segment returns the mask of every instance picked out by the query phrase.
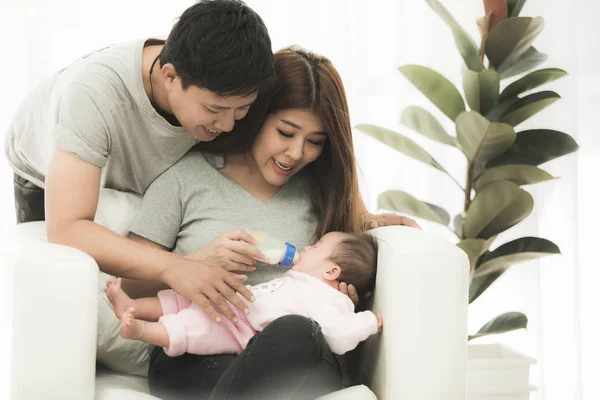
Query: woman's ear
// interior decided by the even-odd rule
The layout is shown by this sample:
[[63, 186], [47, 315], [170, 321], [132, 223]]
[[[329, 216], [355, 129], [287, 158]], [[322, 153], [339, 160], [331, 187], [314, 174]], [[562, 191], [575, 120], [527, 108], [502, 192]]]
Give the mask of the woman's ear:
[[341, 270], [340, 266], [336, 264], [332, 264], [332, 265], [328, 270], [323, 273], [323, 278], [330, 281], [338, 280], [341, 274]]

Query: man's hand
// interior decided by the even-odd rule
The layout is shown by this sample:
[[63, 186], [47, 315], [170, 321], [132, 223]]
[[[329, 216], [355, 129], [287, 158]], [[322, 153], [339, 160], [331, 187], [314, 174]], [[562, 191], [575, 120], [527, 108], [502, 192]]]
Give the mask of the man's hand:
[[[338, 286], [338, 290], [342, 293], [348, 296], [354, 304], [355, 306], [358, 305], [359, 301], [360, 300], [356, 289], [354, 285], [351, 284], [349, 285], [344, 282], [340, 282]], [[369, 291], [365, 293], [364, 298], [369, 299], [372, 295], [372, 293], [373, 292]]]
[[262, 254], [258, 248], [254, 247], [255, 240], [252, 236], [241, 229], [236, 229], [221, 234], [205, 247], [197, 251], [186, 256], [186, 258], [206, 261], [213, 265], [221, 267], [228, 271], [243, 271], [250, 272], [256, 270], [254, 266], [257, 260], [269, 263], [270, 261]]
[[254, 301], [254, 295], [242, 284], [248, 276], [235, 274], [217, 266], [212, 266], [205, 261], [203, 262], [181, 258], [181, 261], [169, 266], [163, 273], [162, 280], [179, 294], [199, 304], [210, 317], [217, 322], [221, 320], [219, 312], [236, 324], [238, 320], [227, 301], [242, 312], [248, 314], [249, 310], [244, 302], [236, 292], [240, 294], [250, 301]]
[[383, 316], [379, 315], [377, 317], [377, 323], [378, 333], [381, 333], [383, 329], [383, 324], [382, 317]]
[[421, 229], [419, 225], [416, 222], [416, 221], [410, 218], [391, 213], [383, 214], [377, 214], [365, 213], [364, 215], [367, 225], [369, 229], [374, 229], [378, 227], [388, 226], [393, 225], [403, 225], [419, 229]]

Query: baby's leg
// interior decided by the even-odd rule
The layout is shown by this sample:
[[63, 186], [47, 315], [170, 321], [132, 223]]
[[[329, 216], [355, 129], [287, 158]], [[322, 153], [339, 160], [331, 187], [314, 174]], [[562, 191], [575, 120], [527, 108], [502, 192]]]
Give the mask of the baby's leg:
[[162, 310], [158, 298], [150, 298], [132, 299], [121, 289], [122, 279], [118, 278], [115, 280], [111, 280], [107, 281], [104, 290], [113, 306], [117, 318], [121, 319], [125, 311], [132, 307], [136, 309], [136, 316], [141, 319], [148, 321], [157, 321], [162, 315]]
[[169, 338], [166, 330], [162, 324], [157, 322], [148, 322], [136, 319], [133, 315], [136, 311], [132, 306], [123, 313], [121, 320], [122, 327], [121, 332], [121, 337], [128, 339], [141, 340], [156, 346], [164, 347], [169, 346]]
[[248, 341], [255, 333], [245, 322], [234, 324], [224, 317], [220, 323], [215, 322], [199, 305], [193, 305], [192, 307], [182, 310], [176, 314], [165, 314], [158, 321], [163, 324], [169, 336], [169, 346], [164, 348], [166, 355], [173, 357], [186, 353], [203, 355], [237, 353], [241, 352], [245, 347]]

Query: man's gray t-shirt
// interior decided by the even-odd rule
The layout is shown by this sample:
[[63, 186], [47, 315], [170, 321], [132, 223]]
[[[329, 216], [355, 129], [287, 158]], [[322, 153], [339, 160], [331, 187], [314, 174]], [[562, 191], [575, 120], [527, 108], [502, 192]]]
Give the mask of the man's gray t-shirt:
[[78, 157], [103, 169], [102, 187], [143, 194], [152, 181], [185, 154], [197, 141], [182, 128], [170, 125], [152, 106], [144, 89], [142, 75], [142, 53], [146, 39], [133, 42], [115, 45], [102, 49], [78, 60], [40, 84], [30, 93], [17, 112], [6, 136], [5, 151], [10, 164], [17, 174], [43, 188], [54, 143]]
[[[147, 190], [140, 208], [130, 228], [131, 232], [171, 249], [178, 254], [187, 255], [207, 245], [221, 233], [240, 227], [247, 232], [260, 231], [265, 232], [283, 241], [287, 241], [301, 248], [311, 243], [317, 227], [317, 220], [312, 212], [310, 193], [311, 178], [304, 171], [291, 178], [269, 202], [263, 203], [232, 180], [220, 173], [218, 169], [223, 167], [223, 158], [195, 151], [191, 151], [153, 182]], [[252, 285], [270, 280], [285, 272], [287, 268], [257, 262], [257, 270], [249, 273], [247, 283]]]

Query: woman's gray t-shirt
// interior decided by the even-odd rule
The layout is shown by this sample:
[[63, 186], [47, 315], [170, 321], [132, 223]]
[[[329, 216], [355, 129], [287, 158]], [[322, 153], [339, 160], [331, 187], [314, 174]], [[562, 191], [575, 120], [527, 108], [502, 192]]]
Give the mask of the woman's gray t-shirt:
[[[310, 193], [310, 178], [306, 173], [302, 172], [291, 178], [269, 202], [264, 203], [253, 196], [232, 180], [220, 173], [218, 169], [224, 167], [223, 158], [195, 151], [191, 151], [156, 179], [146, 191], [141, 207], [130, 229], [131, 232], [171, 249], [178, 254], [187, 255], [207, 245], [221, 233], [240, 227], [249, 233], [256, 231], [263, 231], [283, 241], [287, 241], [301, 248], [311, 243], [317, 227], [317, 220], [312, 212]], [[285, 268], [261, 263], [257, 263], [257, 270], [249, 273], [246, 283], [253, 285], [270, 280], [285, 272]]]

